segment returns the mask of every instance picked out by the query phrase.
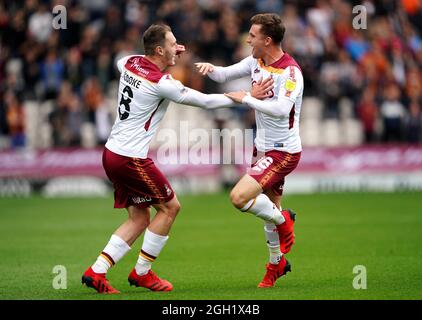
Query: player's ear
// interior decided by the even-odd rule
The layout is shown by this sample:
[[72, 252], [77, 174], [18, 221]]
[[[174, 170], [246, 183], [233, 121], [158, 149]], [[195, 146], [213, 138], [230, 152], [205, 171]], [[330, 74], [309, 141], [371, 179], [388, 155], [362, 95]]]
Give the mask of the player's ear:
[[156, 54], [160, 56], [163, 56], [164, 54], [164, 50], [161, 46], [157, 46], [155, 50]]
[[264, 42], [265, 44], [265, 46], [269, 46], [272, 42], [272, 38], [270, 37], [266, 37]]

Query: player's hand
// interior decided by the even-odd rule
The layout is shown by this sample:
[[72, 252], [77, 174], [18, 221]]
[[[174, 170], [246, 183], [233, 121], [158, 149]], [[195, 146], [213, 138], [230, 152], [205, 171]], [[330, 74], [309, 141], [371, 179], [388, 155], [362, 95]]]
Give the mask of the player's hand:
[[214, 71], [214, 65], [213, 65], [210, 63], [198, 62], [200, 63], [195, 63], [196, 69], [197, 67], [198, 72], [205, 76], [206, 75], [209, 73]]
[[272, 90], [274, 87], [274, 81], [272, 77], [272, 76], [269, 77], [263, 80], [262, 78], [257, 82], [252, 85], [251, 94], [251, 96], [257, 99], [262, 100], [273, 95]]
[[182, 53], [186, 51], [185, 46], [183, 45], [177, 44], [176, 53], [177, 57], [178, 56]]
[[243, 98], [248, 94], [244, 91], [236, 91], [238, 92], [233, 92], [225, 93], [224, 95], [230, 98], [234, 101], [238, 103], [242, 103]]

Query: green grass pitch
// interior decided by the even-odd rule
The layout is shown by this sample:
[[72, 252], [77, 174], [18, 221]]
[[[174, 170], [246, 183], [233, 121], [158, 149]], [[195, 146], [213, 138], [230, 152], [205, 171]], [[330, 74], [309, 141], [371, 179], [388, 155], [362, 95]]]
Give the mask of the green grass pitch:
[[[168, 300], [187, 299], [258, 299], [422, 299], [422, 192], [408, 193], [369, 193], [294, 195], [284, 196], [283, 207], [294, 209], [298, 215], [296, 226], [296, 243], [286, 258], [292, 263], [292, 272], [279, 280], [274, 288], [260, 290], [256, 287], [263, 275], [268, 256], [262, 221], [249, 214], [236, 211], [230, 204], [228, 194], [179, 196], [182, 209], [171, 232], [169, 241], [152, 269], [173, 283], [174, 291], [167, 293], [155, 293], [143, 288], [128, 287], [127, 276], [135, 263], [141, 244], [140, 238], [136, 241], [130, 253], [111, 269], [108, 275], [111, 284], [121, 291], [121, 295], [98, 295], [94, 290], [81, 285], [80, 280], [83, 271], [93, 262], [117, 227], [127, 217], [124, 210], [112, 209], [112, 198], [74, 199], [45, 199], [38, 197], [15, 199], [0, 199], [0, 299], [164, 299]], [[57, 265], [64, 265], [67, 271], [67, 290], [55, 290], [52, 285], [55, 275], [52, 268]], [[353, 289], [353, 267], [362, 264], [366, 269], [367, 289]]]

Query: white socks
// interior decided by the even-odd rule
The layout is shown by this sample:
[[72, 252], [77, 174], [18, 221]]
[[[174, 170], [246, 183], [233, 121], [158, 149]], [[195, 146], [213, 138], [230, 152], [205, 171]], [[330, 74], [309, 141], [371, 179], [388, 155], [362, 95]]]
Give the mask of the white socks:
[[151, 265], [159, 255], [162, 249], [166, 243], [169, 237], [156, 234], [152, 232], [147, 228], [145, 232], [144, 239], [142, 247], [137, 263], [135, 267], [136, 273], [139, 275], [143, 275], [147, 273], [151, 269]]
[[278, 208], [274, 204], [265, 194], [262, 193], [254, 199], [250, 200], [240, 211], [247, 211], [264, 220], [265, 222], [264, 230], [267, 241], [267, 245], [269, 249], [269, 262], [272, 264], [278, 264], [282, 256], [280, 249], [280, 245], [278, 232], [275, 226], [285, 222], [285, 219]]
[[276, 227], [273, 223], [269, 222], [266, 222], [264, 228], [265, 235], [267, 240], [267, 244], [269, 251], [270, 256], [269, 257], [269, 262], [272, 264], [278, 264], [282, 256], [282, 254], [280, 250], [280, 245], [278, 233]]
[[[155, 234], [147, 229], [146, 230], [142, 247], [135, 269], [138, 275], [146, 274], [151, 268], [152, 263], [160, 253], [167, 241], [169, 237]], [[116, 235], [112, 235], [107, 245], [98, 257], [96, 261], [92, 266], [93, 272], [102, 274], [105, 273], [125, 255], [131, 248], [126, 242]]]
[[269, 198], [264, 194], [262, 193], [255, 198], [249, 201], [240, 211], [245, 211], [249, 212], [262, 219], [269, 222], [272, 222], [277, 225], [282, 224], [285, 220], [280, 211]]
[[115, 235], [112, 235], [107, 245], [102, 252], [98, 257], [96, 261], [92, 266], [93, 271], [96, 273], [105, 273], [127, 253], [131, 249], [129, 245], [123, 240], [119, 237]]

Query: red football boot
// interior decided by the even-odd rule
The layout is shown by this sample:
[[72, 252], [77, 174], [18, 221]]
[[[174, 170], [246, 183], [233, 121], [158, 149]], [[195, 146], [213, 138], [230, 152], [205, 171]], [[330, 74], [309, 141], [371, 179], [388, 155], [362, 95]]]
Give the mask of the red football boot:
[[294, 228], [294, 224], [296, 217], [296, 213], [289, 209], [288, 210], [284, 210], [281, 212], [284, 218], [285, 218], [285, 222], [281, 224], [276, 226], [279, 234], [280, 248], [281, 252], [285, 254], [287, 254], [290, 250], [295, 241]]
[[85, 271], [85, 272], [82, 277], [82, 284], [84, 284], [89, 287], [94, 288], [98, 293], [111, 294], [115, 294], [120, 293], [119, 291], [115, 289], [109, 284], [105, 273], [100, 274], [93, 271], [91, 267]]
[[128, 280], [131, 286], [133, 285], [137, 287], [144, 287], [149, 289], [153, 291], [171, 291], [173, 288], [172, 284], [166, 280], [160, 278], [151, 270], [147, 271], [149, 272], [144, 275], [140, 276], [136, 273], [135, 267], [130, 274]]
[[282, 256], [281, 260], [280, 261], [277, 265], [269, 263], [266, 266], [266, 272], [263, 279], [258, 285], [259, 288], [263, 288], [272, 287], [274, 286], [277, 279], [284, 275], [288, 272], [291, 272], [291, 264]]

